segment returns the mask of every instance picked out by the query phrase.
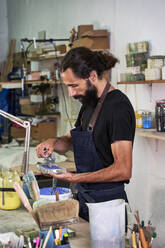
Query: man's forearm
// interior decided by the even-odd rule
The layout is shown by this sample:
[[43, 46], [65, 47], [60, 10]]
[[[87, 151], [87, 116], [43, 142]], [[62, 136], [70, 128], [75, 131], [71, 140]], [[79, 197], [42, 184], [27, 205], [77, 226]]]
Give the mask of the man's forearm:
[[54, 150], [59, 153], [64, 153], [70, 150], [72, 150], [72, 141], [71, 137], [65, 136], [61, 136], [63, 137], [58, 137], [54, 139]]
[[106, 182], [113, 182], [124, 181], [130, 179], [131, 175], [131, 171], [129, 169], [129, 171], [125, 169], [122, 170], [120, 166], [120, 168], [114, 164], [112, 164], [112, 165], [108, 167], [94, 172], [80, 173], [74, 175], [73, 177], [73, 181], [76, 183], [84, 182], [85, 183], [89, 183]]

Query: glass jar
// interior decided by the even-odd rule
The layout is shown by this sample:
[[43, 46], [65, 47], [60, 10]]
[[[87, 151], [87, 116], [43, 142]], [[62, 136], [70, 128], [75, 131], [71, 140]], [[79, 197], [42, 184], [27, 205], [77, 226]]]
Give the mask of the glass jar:
[[147, 129], [148, 128], [152, 128], [152, 113], [150, 112], [143, 112], [142, 115], [142, 127]]

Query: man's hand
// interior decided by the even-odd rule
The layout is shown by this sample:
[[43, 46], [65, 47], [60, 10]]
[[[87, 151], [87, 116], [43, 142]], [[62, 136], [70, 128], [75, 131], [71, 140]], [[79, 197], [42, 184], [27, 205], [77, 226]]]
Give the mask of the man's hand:
[[51, 173], [49, 175], [57, 179], [59, 179], [69, 182], [76, 182], [75, 178], [76, 180], [76, 174], [68, 172], [66, 173], [59, 174]]
[[38, 145], [37, 144], [36, 150], [37, 156], [40, 158], [45, 158], [49, 156], [49, 155], [53, 153], [55, 145], [55, 139], [49, 139], [43, 142]]

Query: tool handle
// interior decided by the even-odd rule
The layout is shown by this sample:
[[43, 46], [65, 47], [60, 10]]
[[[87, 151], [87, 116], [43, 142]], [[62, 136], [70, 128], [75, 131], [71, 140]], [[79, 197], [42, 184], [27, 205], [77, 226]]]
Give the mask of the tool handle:
[[137, 246], [136, 233], [134, 231], [131, 235], [132, 242], [132, 246], [133, 248], [137, 248]]
[[55, 191], [56, 195], [56, 201], [59, 201], [59, 193], [56, 189], [56, 193]]
[[143, 228], [140, 227], [139, 230], [139, 237], [143, 248], [149, 248], [149, 243], [146, 241], [144, 233]]
[[33, 210], [30, 204], [28, 199], [20, 185], [16, 182], [15, 182], [13, 186], [13, 187], [18, 194], [23, 204], [28, 211], [31, 215], [35, 221], [38, 226], [40, 227], [38, 220], [35, 215]]
[[40, 197], [39, 193], [37, 189], [37, 185], [35, 180], [34, 179], [31, 183], [34, 195], [34, 198], [36, 201], [40, 199]]
[[46, 248], [47, 243], [49, 239], [50, 235], [52, 231], [52, 225], [49, 229], [49, 230], [46, 236], [45, 240], [43, 244], [43, 247], [41, 248]]

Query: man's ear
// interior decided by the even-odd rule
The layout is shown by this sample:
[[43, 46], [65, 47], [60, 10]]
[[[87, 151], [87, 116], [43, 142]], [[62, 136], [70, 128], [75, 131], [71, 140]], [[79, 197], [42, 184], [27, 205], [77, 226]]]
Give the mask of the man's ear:
[[90, 74], [89, 78], [92, 83], [94, 83], [98, 80], [98, 76], [96, 71], [94, 70], [90, 72]]

